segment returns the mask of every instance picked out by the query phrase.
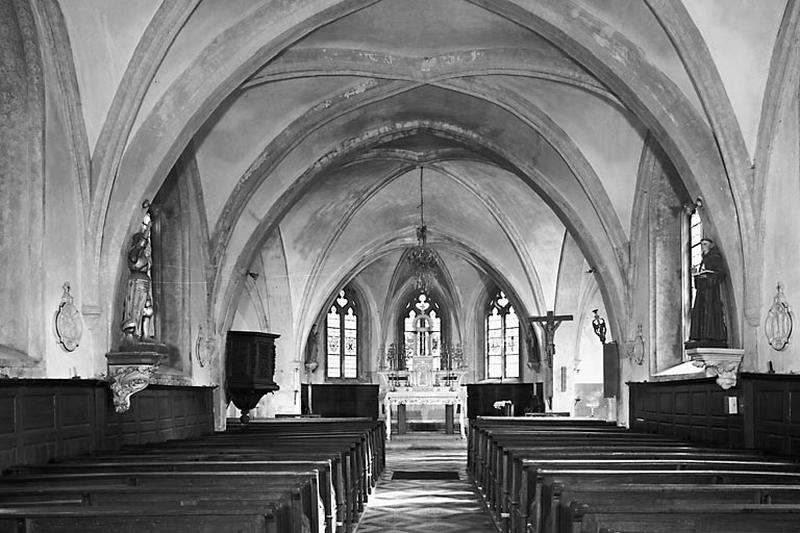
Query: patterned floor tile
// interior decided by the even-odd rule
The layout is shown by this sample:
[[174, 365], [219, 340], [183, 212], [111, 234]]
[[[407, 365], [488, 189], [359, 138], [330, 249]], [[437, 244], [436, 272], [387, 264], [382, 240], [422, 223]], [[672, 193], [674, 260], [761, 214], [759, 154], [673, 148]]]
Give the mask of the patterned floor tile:
[[[387, 467], [369, 501], [355, 532], [363, 533], [497, 533], [497, 529], [480, 496], [466, 473], [466, 444], [459, 437], [440, 434], [413, 433], [394, 437], [387, 445]], [[392, 474], [396, 470], [457, 471], [460, 480], [392, 480]]]

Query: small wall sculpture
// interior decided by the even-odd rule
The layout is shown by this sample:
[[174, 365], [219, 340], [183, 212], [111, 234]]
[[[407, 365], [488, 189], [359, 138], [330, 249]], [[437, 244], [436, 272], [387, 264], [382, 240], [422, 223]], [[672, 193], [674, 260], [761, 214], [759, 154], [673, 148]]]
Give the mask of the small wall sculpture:
[[631, 364], [642, 365], [644, 360], [645, 350], [643, 335], [643, 328], [642, 324], [637, 324], [637, 332], [633, 340], [629, 341], [627, 344], [627, 355]]
[[82, 334], [83, 326], [80, 313], [73, 303], [74, 299], [70, 292], [70, 284], [67, 280], [63, 286], [63, 292], [59, 306], [54, 316], [54, 328], [58, 343], [68, 352], [73, 352], [79, 345]]
[[787, 303], [783, 289], [782, 283], [778, 282], [776, 288], [776, 293], [773, 299], [773, 303], [767, 313], [764, 325], [764, 332], [771, 347], [777, 351], [781, 351], [785, 349], [790, 339], [793, 328], [793, 319], [790, 306]]

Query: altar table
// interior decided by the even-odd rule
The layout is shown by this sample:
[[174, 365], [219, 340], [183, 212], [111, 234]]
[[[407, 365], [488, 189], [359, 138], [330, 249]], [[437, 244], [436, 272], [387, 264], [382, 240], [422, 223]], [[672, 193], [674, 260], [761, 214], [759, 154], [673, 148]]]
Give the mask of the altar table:
[[459, 414], [459, 425], [461, 438], [466, 440], [466, 429], [465, 407], [462, 397], [462, 387], [457, 387], [455, 391], [447, 387], [434, 387], [427, 389], [411, 388], [404, 390], [387, 391], [384, 401], [386, 432], [387, 441], [391, 439], [391, 407], [401, 405], [451, 405]]

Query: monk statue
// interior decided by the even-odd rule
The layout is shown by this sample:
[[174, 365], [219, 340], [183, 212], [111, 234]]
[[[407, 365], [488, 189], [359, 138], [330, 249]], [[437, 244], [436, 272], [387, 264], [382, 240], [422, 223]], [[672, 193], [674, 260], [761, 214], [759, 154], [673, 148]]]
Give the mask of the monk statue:
[[697, 269], [693, 273], [694, 285], [696, 292], [691, 314], [691, 322], [689, 340], [686, 344], [686, 348], [703, 347], [716, 347], [723, 348], [727, 347], [727, 332], [723, 308], [721, 288], [726, 276], [723, 259], [713, 240], [704, 237], [700, 243], [702, 251], [702, 261]]

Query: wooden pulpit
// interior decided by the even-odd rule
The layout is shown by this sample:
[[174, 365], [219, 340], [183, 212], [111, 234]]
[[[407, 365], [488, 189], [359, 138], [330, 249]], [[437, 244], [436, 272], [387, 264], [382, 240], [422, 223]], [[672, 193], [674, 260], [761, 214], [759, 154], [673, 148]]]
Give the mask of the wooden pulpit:
[[226, 348], [226, 389], [228, 402], [232, 401], [241, 412], [240, 422], [247, 424], [250, 420], [249, 411], [254, 409], [264, 394], [279, 390], [279, 386], [274, 382], [275, 362], [276, 353], [274, 341], [279, 335], [268, 333], [245, 331], [229, 331], [227, 335]]

